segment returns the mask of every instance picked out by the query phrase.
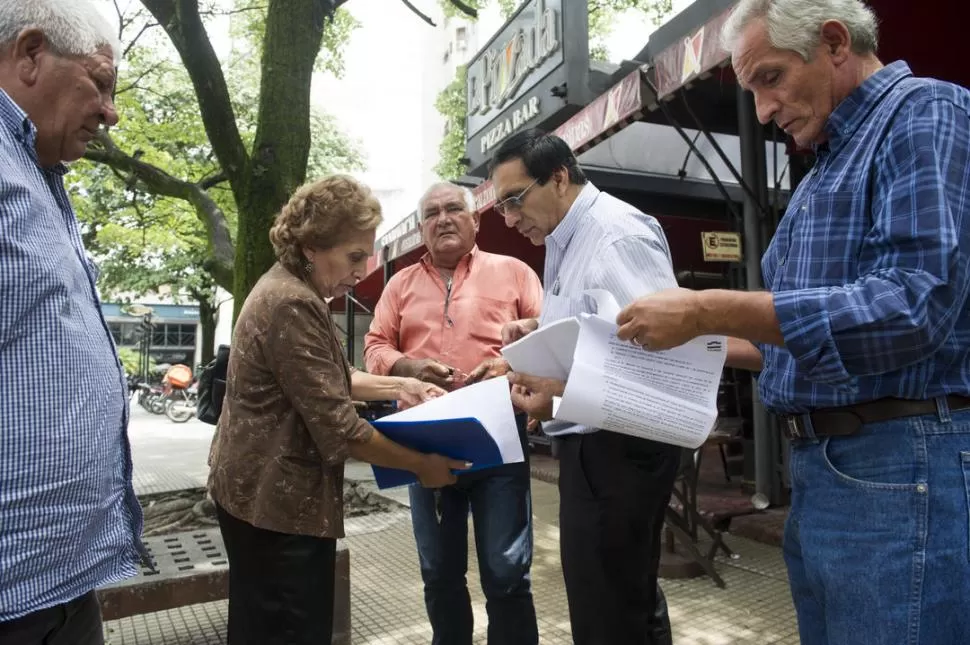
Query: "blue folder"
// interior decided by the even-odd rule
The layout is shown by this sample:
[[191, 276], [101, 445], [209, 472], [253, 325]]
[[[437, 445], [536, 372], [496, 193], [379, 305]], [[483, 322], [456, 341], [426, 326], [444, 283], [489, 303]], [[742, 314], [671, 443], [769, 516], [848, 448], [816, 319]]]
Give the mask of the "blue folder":
[[[497, 443], [478, 420], [473, 418], [460, 418], [428, 421], [398, 421], [376, 420], [371, 424], [390, 439], [404, 446], [423, 453], [433, 453], [473, 463], [472, 468], [460, 472], [470, 472], [503, 464], [503, 459]], [[418, 480], [413, 473], [400, 469], [372, 466], [378, 489], [385, 489], [414, 483]]]

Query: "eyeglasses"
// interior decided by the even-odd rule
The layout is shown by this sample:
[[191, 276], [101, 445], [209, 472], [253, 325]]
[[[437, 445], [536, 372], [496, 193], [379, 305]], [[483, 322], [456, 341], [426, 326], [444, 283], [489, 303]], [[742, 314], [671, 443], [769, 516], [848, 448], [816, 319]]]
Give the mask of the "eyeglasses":
[[535, 180], [517, 195], [510, 196], [494, 205], [494, 209], [501, 215], [505, 215], [510, 211], [518, 211], [523, 205], [524, 199], [526, 195], [539, 181]]

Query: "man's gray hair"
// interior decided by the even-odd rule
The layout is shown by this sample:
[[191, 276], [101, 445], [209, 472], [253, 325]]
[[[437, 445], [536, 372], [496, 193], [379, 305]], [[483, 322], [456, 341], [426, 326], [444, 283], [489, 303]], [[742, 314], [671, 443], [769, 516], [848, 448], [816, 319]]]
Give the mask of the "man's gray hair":
[[417, 211], [420, 218], [423, 218], [423, 207], [425, 201], [431, 193], [441, 188], [450, 188], [459, 190], [461, 192], [467, 208], [470, 213], [474, 213], [476, 211], [474, 195], [469, 188], [450, 182], [439, 182], [430, 186], [421, 197], [418, 202], [418, 207]]
[[0, 44], [4, 47], [11, 46], [23, 30], [34, 28], [43, 32], [53, 52], [59, 55], [84, 57], [92, 55], [99, 49], [106, 46], [111, 48], [116, 62], [121, 53], [119, 38], [107, 20], [90, 0], [0, 0]]
[[822, 24], [831, 19], [843, 23], [850, 34], [852, 51], [860, 55], [876, 53], [878, 41], [877, 19], [873, 11], [862, 0], [740, 0], [722, 30], [722, 45], [726, 51], [733, 52], [740, 35], [753, 20], [765, 19], [769, 41], [777, 49], [789, 50], [798, 54], [806, 61], [811, 60], [820, 41]]

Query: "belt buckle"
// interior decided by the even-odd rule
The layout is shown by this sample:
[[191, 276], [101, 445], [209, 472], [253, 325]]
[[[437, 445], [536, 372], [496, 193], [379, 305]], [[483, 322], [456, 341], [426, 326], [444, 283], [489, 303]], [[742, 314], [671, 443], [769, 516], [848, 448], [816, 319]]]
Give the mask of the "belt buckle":
[[786, 418], [787, 432], [788, 438], [791, 440], [805, 438], [807, 435], [804, 429], [801, 415], [791, 415]]

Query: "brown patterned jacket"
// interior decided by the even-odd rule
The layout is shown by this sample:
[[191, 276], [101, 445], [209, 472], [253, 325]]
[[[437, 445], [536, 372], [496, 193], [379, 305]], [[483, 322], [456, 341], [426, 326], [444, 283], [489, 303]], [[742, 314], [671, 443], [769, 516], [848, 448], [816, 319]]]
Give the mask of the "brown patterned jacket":
[[215, 501], [234, 516], [260, 528], [285, 533], [334, 538], [343, 537], [343, 463], [348, 456], [348, 441], [368, 441], [374, 428], [358, 417], [350, 395], [351, 368], [347, 362], [326, 302], [309, 285], [278, 264], [261, 277], [245, 301], [235, 327], [229, 363], [226, 396], [210, 452], [209, 488]]

